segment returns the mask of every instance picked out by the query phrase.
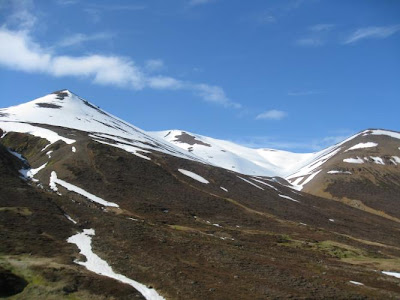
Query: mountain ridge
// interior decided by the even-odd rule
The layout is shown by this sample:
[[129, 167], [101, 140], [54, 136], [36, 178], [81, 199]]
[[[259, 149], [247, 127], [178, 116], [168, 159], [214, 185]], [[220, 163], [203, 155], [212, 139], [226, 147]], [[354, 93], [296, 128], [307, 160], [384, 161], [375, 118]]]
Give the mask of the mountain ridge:
[[[281, 177], [289, 181], [296, 189], [300, 190], [317, 176], [321, 166], [333, 156], [340, 152], [340, 146], [371, 132], [400, 138], [400, 133], [393, 131], [378, 129], [367, 129], [353, 135], [343, 141], [316, 152], [308, 153], [297, 153], [281, 150], [265, 148], [253, 149], [228, 141], [215, 139], [181, 130], [171, 130], [152, 132], [142, 130], [102, 110], [97, 106], [68, 90], [59, 90], [43, 97], [38, 98], [29, 102], [0, 110], [0, 120], [3, 124], [3, 130], [11, 129], [5, 122], [17, 122], [23, 127], [19, 131], [24, 132], [30, 131], [27, 124], [41, 124], [65, 127], [90, 132], [92, 138], [99, 142], [113, 145], [146, 159], [150, 159], [145, 154], [154, 150], [184, 158], [194, 160], [243, 174], [256, 176]], [[72, 139], [64, 139], [67, 143], [71, 143]], [[12, 130], [18, 130], [14, 123]]]

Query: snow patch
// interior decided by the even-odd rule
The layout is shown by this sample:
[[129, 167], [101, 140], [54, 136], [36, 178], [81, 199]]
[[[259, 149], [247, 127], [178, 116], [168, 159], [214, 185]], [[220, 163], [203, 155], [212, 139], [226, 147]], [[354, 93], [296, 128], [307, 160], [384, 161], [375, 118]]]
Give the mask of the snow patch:
[[9, 154], [10, 153], [22, 161], [26, 163], [27, 163], [26, 159], [19, 153], [16, 152], [9, 149], [8, 150]]
[[229, 191], [225, 188], [221, 186], [220, 188], [224, 191], [227, 192]]
[[71, 150], [73, 150], [71, 151], [75, 153], [76, 152], [76, 148], [73, 146]]
[[72, 223], [77, 224], [77, 221], [76, 221], [69, 216], [70, 215], [64, 214], [67, 219], [72, 222]]
[[33, 179], [34, 176], [40, 171], [46, 167], [47, 163], [45, 163], [45, 164], [37, 168], [33, 169], [23, 169], [19, 170], [19, 172], [24, 178], [29, 179]]
[[63, 137], [59, 135], [55, 132], [48, 129], [43, 128], [24, 123], [13, 122], [9, 121], [0, 121], [0, 128], [9, 132], [16, 132], [29, 134], [35, 136], [46, 139], [52, 144], [60, 140], [64, 141], [67, 144], [71, 144], [77, 142], [74, 140]]
[[368, 131], [364, 131], [363, 137], [364, 136], [371, 134], [369, 135], [384, 135], [392, 137], [398, 139], [400, 139], [400, 133], [384, 130], [366, 130]]
[[330, 222], [335, 222], [335, 220], [333, 219], [329, 219]]
[[392, 162], [394, 162], [395, 165], [398, 165], [395, 163], [399, 163], [400, 165], [400, 158], [397, 156], [392, 156], [392, 160], [391, 158]]
[[102, 140], [96, 139], [93, 140], [95, 141], [104, 144], [121, 149], [126, 151], [139, 157], [147, 160], [151, 160], [152, 159], [138, 152], [150, 153], [152, 152], [145, 150], [144, 150], [140, 148], [129, 145], [117, 143], [109, 143]]
[[382, 158], [378, 157], [370, 156], [371, 160], [372, 158], [375, 164], [385, 165], [385, 164]]
[[347, 174], [351, 175], [352, 173], [349, 171], [332, 170], [331, 170], [326, 173], [328, 174]]
[[202, 183], [207, 184], [209, 183], [209, 181], [197, 174], [187, 170], [182, 169], [178, 169], [179, 172], [193, 179]]
[[50, 188], [54, 191], [58, 191], [56, 184], [58, 184], [62, 186], [68, 190], [74, 192], [83, 196], [91, 201], [99, 204], [104, 206], [113, 207], [119, 207], [119, 205], [115, 203], [106, 201], [105, 200], [94, 195], [76, 186], [57, 178], [57, 175], [55, 171], [52, 171], [50, 179]]
[[345, 151], [345, 152], [358, 149], [369, 148], [378, 146], [378, 144], [373, 142], [367, 142], [365, 143], [360, 143], [356, 145], [353, 146]]
[[237, 176], [237, 177], [246, 182], [256, 187], [261, 190], [265, 190], [263, 188], [248, 180], [239, 176]]
[[382, 271], [383, 274], [396, 277], [396, 278], [400, 278], [400, 273], [396, 272]]
[[275, 190], [275, 191], [279, 191], [277, 188], [269, 184], [257, 179], [253, 178], [250, 178], [255, 181], [271, 188]]
[[285, 195], [279, 194], [279, 198], [280, 197], [296, 202], [300, 203], [298, 202], [301, 202], [290, 197]]
[[51, 157], [51, 153], [52, 155], [53, 151], [50, 151], [46, 152], [46, 154], [50, 159]]
[[343, 159], [343, 162], [357, 164], [363, 164], [364, 162], [362, 158], [358, 157], [356, 158], [349, 158]]
[[105, 276], [130, 285], [142, 294], [145, 299], [150, 300], [166, 300], [162, 296], [157, 293], [155, 289], [149, 288], [145, 285], [131, 279], [125, 276], [114, 272], [112, 268], [106, 261], [102, 259], [92, 251], [92, 238], [95, 234], [94, 229], [84, 229], [82, 233], [78, 233], [74, 235], [67, 239], [67, 243], [75, 244], [79, 249], [81, 254], [87, 258], [85, 262], [75, 260], [75, 264], [76, 263], [85, 267], [89, 270], [97, 274]]
[[365, 284], [355, 281], [348, 281], [351, 283], [355, 285], [359, 285], [362, 286]]

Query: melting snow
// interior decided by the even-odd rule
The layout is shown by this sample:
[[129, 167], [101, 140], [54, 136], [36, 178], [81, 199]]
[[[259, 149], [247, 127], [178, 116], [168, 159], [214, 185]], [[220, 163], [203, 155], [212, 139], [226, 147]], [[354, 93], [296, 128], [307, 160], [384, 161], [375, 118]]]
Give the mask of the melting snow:
[[382, 271], [383, 274], [396, 277], [396, 278], [400, 278], [400, 273], [396, 272]]
[[66, 218], [70, 221], [75, 224], [77, 224], [77, 222], [68, 215], [66, 214], [64, 214]]
[[348, 281], [351, 283], [355, 285], [363, 285], [365, 284], [355, 281]]
[[79, 194], [85, 197], [91, 201], [99, 204], [104, 206], [115, 207], [119, 207], [119, 205], [115, 203], [106, 201], [76, 186], [57, 178], [57, 176], [56, 172], [52, 171], [50, 179], [50, 188], [55, 191], [58, 191], [56, 184], [58, 184], [62, 186], [68, 190]]
[[40, 171], [46, 167], [47, 163], [45, 163], [45, 164], [35, 169], [23, 169], [19, 170], [20, 174], [24, 176], [25, 178], [29, 179], [33, 179], [34, 176]]
[[224, 191], [227, 192], [229, 191], [225, 188], [221, 186], [220, 188]]
[[97, 139], [93, 139], [96, 141], [103, 144], [109, 145], [113, 147], [119, 148], [126, 151], [139, 157], [147, 160], [151, 160], [152, 159], [138, 152], [147, 153], [151, 153], [150, 151], [144, 150], [140, 148], [130, 145], [118, 143], [109, 143], [102, 140]]
[[74, 244], [79, 248], [81, 254], [85, 256], [87, 261], [84, 262], [80, 261], [75, 261], [75, 263], [86, 267], [88, 270], [100, 275], [102, 275], [130, 285], [142, 294], [145, 299], [150, 300], [166, 300], [156, 292], [157, 291], [146, 286], [123, 275], [115, 273], [110, 265], [106, 261], [102, 259], [92, 251], [92, 236], [96, 235], [94, 229], [84, 229], [82, 233], [76, 234], [67, 239], [67, 242]]
[[353, 174], [349, 171], [348, 171], [333, 170], [329, 171], [328, 170], [327, 174], [351, 174], [349, 175]]
[[27, 162], [25, 158], [20, 154], [16, 152], [9, 149], [8, 150], [9, 154], [10, 153], [19, 159], [24, 162]]
[[0, 128], [1, 128], [6, 131], [11, 132], [27, 133], [41, 138], [47, 139], [51, 144], [61, 140], [68, 144], [76, 143], [75, 142], [75, 140], [70, 139], [63, 137], [59, 135], [55, 132], [47, 129], [30, 125], [25, 123], [21, 123], [8, 121], [0, 121]]
[[363, 136], [370, 135], [368, 134], [375, 135], [384, 135], [392, 137], [398, 139], [400, 139], [400, 133], [384, 130], [367, 130], [366, 132], [365, 130]]
[[335, 220], [333, 219], [329, 219], [330, 222], [335, 222]]
[[279, 194], [280, 197], [290, 200], [296, 202], [301, 202], [290, 197], [285, 195]]
[[385, 165], [385, 164], [382, 158], [378, 157], [370, 156], [371, 159], [373, 159], [375, 164]]
[[351, 158], [343, 159], [343, 162], [357, 164], [363, 164], [364, 162], [362, 158], [358, 157], [356, 158]]
[[49, 158], [51, 158], [51, 153], [53, 153], [53, 151], [49, 151], [45, 154], [48, 155]]
[[257, 179], [253, 178], [251, 179], [253, 180], [264, 185], [269, 187], [277, 191], [279, 190], [275, 187], [269, 184]]
[[190, 171], [189, 171], [182, 169], [178, 169], [179, 172], [193, 179], [202, 183], [207, 184], [209, 183], [209, 181], [197, 174]]
[[239, 176], [237, 176], [237, 177], [246, 182], [256, 187], [261, 190], [265, 190], [263, 188], [248, 180]]
[[369, 148], [378, 146], [378, 144], [373, 142], [368, 142], [364, 143], [360, 143], [356, 145], [353, 146], [345, 151], [346, 152], [352, 150], [365, 148]]
[[392, 156], [392, 157], [391, 161], [394, 162], [394, 163], [396, 166], [398, 162], [400, 165], [400, 158], [397, 156]]
[[72, 149], [72, 153], [73, 151], [75, 154], [76, 150], [76, 149], [73, 145]]

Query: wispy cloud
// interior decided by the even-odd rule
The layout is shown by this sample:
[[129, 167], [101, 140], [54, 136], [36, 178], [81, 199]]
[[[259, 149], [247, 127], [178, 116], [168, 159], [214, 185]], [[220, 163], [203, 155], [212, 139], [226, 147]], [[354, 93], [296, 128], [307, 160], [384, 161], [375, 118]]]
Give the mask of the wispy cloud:
[[298, 39], [295, 42], [296, 45], [303, 47], [319, 47], [325, 44], [326, 40], [326, 38], [329, 33], [335, 26], [334, 24], [328, 24], [323, 23], [319, 24], [316, 24], [307, 28], [307, 32], [308, 32], [306, 36]]
[[264, 13], [257, 14], [255, 17], [256, 22], [260, 24], [264, 24], [275, 23], [276, 21], [276, 17], [274, 15], [269, 12], [262, 12]]
[[66, 6], [71, 5], [77, 4], [80, 1], [78, 0], [57, 0], [56, 2], [57, 4]]
[[206, 4], [216, 1], [214, 0], [191, 0], [187, 3], [191, 6], [194, 6]]
[[143, 5], [138, 5], [130, 4], [126, 5], [106, 4], [101, 4], [91, 3], [83, 7], [83, 11], [87, 13], [90, 18], [91, 22], [96, 23], [100, 22], [102, 17], [104, 13], [109, 12], [124, 12], [141, 11], [147, 8]]
[[315, 32], [324, 32], [332, 30], [337, 25], [333, 24], [317, 24], [310, 27], [309, 28], [310, 31]]
[[273, 109], [273, 110], [266, 111], [257, 115], [255, 119], [258, 120], [280, 120], [286, 117], [287, 115], [287, 113], [283, 111]]
[[398, 25], [387, 26], [377, 27], [370, 27], [360, 28], [354, 31], [344, 42], [344, 44], [352, 44], [364, 39], [383, 39], [387, 38], [396, 33], [400, 31], [400, 24], [396, 24]]
[[51, 50], [56, 48], [44, 48], [39, 44], [33, 41], [28, 31], [15, 31], [9, 30], [4, 27], [0, 29], [0, 44], [8, 47], [0, 47], [0, 64], [10, 69], [33, 73], [41, 73], [56, 77], [74, 77], [90, 79], [93, 83], [103, 85], [111, 85], [123, 88], [130, 88], [136, 90], [141, 90], [145, 88], [168, 90], [187, 90], [192, 92], [199, 96], [205, 101], [210, 102], [228, 107], [239, 108], [240, 105], [230, 100], [226, 95], [225, 91], [220, 87], [208, 84], [187, 82], [169, 76], [153, 75], [149, 75], [130, 58], [113, 55], [101, 55], [97, 54], [82, 56], [76, 56], [58, 55]]
[[113, 11], [135, 11], [147, 9], [145, 5], [125, 4], [127, 5], [108, 4], [97, 4], [93, 3], [88, 6], [95, 9]]
[[150, 59], [145, 62], [145, 67], [148, 72], [154, 72], [159, 71], [165, 68], [164, 62], [160, 59]]
[[104, 32], [99, 32], [101, 33], [96, 33], [88, 35], [89, 34], [78, 33], [68, 36], [64, 38], [56, 44], [58, 45], [56, 46], [63, 47], [68, 47], [77, 46], [87, 42], [94, 41], [111, 39], [114, 36], [110, 33]]
[[320, 94], [323, 92], [316, 90], [306, 90], [304, 91], [291, 91], [286, 94], [289, 96], [306, 96], [311, 95]]
[[318, 47], [323, 45], [324, 43], [322, 39], [318, 37], [306, 37], [308, 38], [303, 38], [296, 40], [295, 44], [301, 46], [306, 47]]
[[8, 15], [6, 22], [7, 26], [20, 29], [27, 30], [33, 28], [37, 22], [37, 17], [31, 12], [34, 11], [34, 5], [33, 0], [21, 0], [17, 1], [5, 1], [3, 9], [5, 10], [9, 10]]

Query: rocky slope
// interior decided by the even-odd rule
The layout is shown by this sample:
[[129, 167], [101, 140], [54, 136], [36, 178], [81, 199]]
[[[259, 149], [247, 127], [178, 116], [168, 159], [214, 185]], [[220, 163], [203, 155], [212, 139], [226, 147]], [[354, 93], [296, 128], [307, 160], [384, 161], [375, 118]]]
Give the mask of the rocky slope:
[[[328, 174], [327, 178], [348, 178], [344, 173], [330, 174], [330, 170], [356, 172], [341, 164], [344, 158], [360, 156], [359, 149], [342, 152], [353, 146], [345, 142], [335, 154], [317, 166], [321, 170], [300, 193], [283, 179], [237, 173], [212, 163], [194, 151], [188, 151], [153, 134], [145, 132], [112, 116], [66, 90], [18, 106], [1, 110], [0, 189], [0, 284], [2, 294], [19, 299], [127, 299], [138, 298], [155, 299], [159, 297], [167, 299], [274, 299], [278, 298], [393, 299], [400, 297], [399, 279], [381, 272], [400, 272], [399, 222], [393, 218], [352, 207], [333, 198], [340, 191], [347, 195], [346, 189], [328, 186], [329, 197], [315, 189], [315, 195], [303, 192], [314, 183], [325, 182], [321, 174]], [[395, 148], [396, 139], [387, 145], [387, 135], [376, 135], [377, 140], [363, 140], [363, 133], [355, 143], [377, 142], [381, 150]], [[390, 185], [376, 191], [375, 202], [379, 202], [379, 193], [396, 193], [396, 188]], [[298, 185], [298, 177], [287, 178]], [[189, 137], [184, 137], [186, 144], [194, 141]], [[384, 165], [367, 163], [371, 167]]]

